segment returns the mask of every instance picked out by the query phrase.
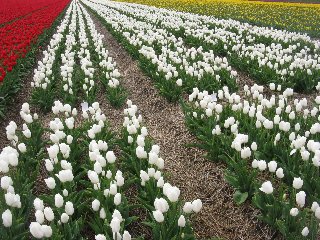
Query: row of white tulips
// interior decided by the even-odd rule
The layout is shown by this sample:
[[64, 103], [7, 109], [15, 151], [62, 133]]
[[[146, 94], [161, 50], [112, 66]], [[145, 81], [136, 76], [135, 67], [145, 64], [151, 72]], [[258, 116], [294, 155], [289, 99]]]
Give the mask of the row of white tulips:
[[191, 91], [193, 87], [198, 87], [202, 89], [209, 89], [216, 90], [226, 84], [232, 89], [236, 89], [236, 79], [237, 73], [231, 69], [226, 58], [221, 58], [213, 54], [213, 51], [204, 51], [202, 47], [196, 48], [187, 47], [183, 42], [181, 38], [177, 38], [173, 35], [163, 28], [156, 27], [146, 22], [135, 19], [107, 6], [88, 1], [82, 1], [89, 6], [99, 14], [122, 41], [126, 48], [130, 50], [141, 61], [141, 65], [158, 83], [160, 92], [171, 100], [178, 98], [183, 90], [187, 90]]
[[[59, 44], [64, 44], [60, 71], [50, 73], [49, 69], [56, 61], [54, 53], [39, 63], [34, 80], [34, 87], [46, 90], [45, 83], [49, 85], [52, 80], [56, 80], [57, 92], [65, 92], [63, 98], [67, 100], [74, 94], [77, 101], [64, 104], [55, 100], [51, 110], [53, 118], [46, 127], [37, 114], [32, 114], [28, 103], [22, 104], [21, 115], [24, 122], [21, 130], [14, 121], [6, 127], [8, 141], [12, 142], [0, 152], [1, 191], [0, 196], [0, 209], [2, 214], [1, 239], [22, 239], [32, 237], [39, 239], [47, 238], [54, 239], [84, 239], [85, 231], [94, 232], [96, 240], [113, 239], [121, 239], [128, 240], [132, 238], [129, 232], [125, 230], [134, 221], [139, 219], [130, 212], [136, 207], [144, 209], [148, 213], [144, 220], [146, 225], [151, 228], [154, 239], [194, 239], [190, 222], [187, 218], [193, 213], [198, 213], [203, 206], [200, 199], [181, 205], [180, 190], [166, 182], [163, 175], [164, 161], [160, 156], [159, 146], [151, 144], [147, 128], [142, 126], [142, 116], [138, 114], [138, 108], [129, 100], [125, 115], [121, 139], [116, 140], [98, 102], [89, 104], [72, 90], [75, 85], [84, 82], [83, 90], [88, 83], [93, 87], [92, 81], [96, 65], [91, 62], [90, 40], [94, 41], [94, 47], [105, 69], [106, 75], [114, 84], [120, 75], [112, 59], [102, 44], [102, 38], [95, 29], [93, 22], [86, 10], [73, 0], [58, 31], [64, 33], [59, 37], [60, 42], [51, 48], [53, 53], [59, 49]], [[134, 196], [141, 204], [134, 206], [128, 201], [125, 193], [135, 185], [138, 186], [138, 195]], [[76, 56], [80, 59], [80, 67], [83, 72], [81, 80], [74, 77]], [[82, 102], [82, 113], [70, 104]], [[117, 156], [112, 149], [116, 143], [119, 147], [121, 155]], [[45, 187], [41, 194], [37, 191], [44, 183]], [[39, 181], [39, 174], [43, 176], [43, 181]], [[85, 92], [85, 99], [91, 92]], [[46, 167], [40, 171], [41, 165]], [[88, 31], [91, 36], [87, 37]]]
[[103, 75], [105, 75], [106, 79], [108, 79], [107, 85], [112, 88], [116, 88], [120, 84], [119, 77], [121, 76], [117, 68], [116, 67], [116, 62], [113, 61], [112, 57], [109, 56], [109, 54], [108, 50], [104, 47], [103, 42], [103, 38], [104, 36], [98, 33], [98, 32], [95, 28], [95, 26], [89, 14], [86, 9], [82, 6], [80, 5], [81, 8], [86, 19], [88, 28], [89, 28], [90, 34], [92, 38], [96, 53], [98, 54], [100, 62], [99, 61], [99, 66], [102, 67]]
[[[318, 49], [320, 48], [320, 42], [311, 38], [306, 34], [304, 34], [282, 30], [278, 30], [273, 28], [261, 27], [247, 23], [243, 22], [236, 21], [232, 19], [218, 19], [213, 16], [199, 15], [191, 13], [185, 12], [178, 12], [166, 9], [159, 8], [140, 4], [130, 3], [123, 2], [123, 3], [117, 5], [117, 2], [112, 2], [114, 3], [107, 2], [107, 4], [114, 4], [115, 7], [124, 5], [130, 8], [134, 7], [137, 14], [141, 17], [150, 17], [159, 18], [163, 21], [166, 21], [166, 24], [171, 24], [172, 28], [179, 30], [179, 27], [177, 27], [185, 22], [191, 25], [194, 23], [200, 24], [205, 26], [212, 25], [225, 29], [229, 29], [239, 34], [246, 32], [248, 33], [248, 39], [259, 37], [271, 38], [275, 42], [285, 42], [283, 43], [300, 42], [298, 41], [310, 43], [313, 48]], [[106, 2], [101, 2], [102, 4], [106, 4]], [[168, 20], [171, 18], [171, 21]]]
[[[39, 68], [32, 84], [35, 88], [33, 95], [32, 103], [39, 106], [43, 110], [48, 112], [56, 97], [73, 106], [77, 103], [78, 95], [85, 95], [84, 100], [92, 104], [95, 100], [98, 80], [107, 87], [107, 92], [106, 96], [112, 105], [120, 106], [125, 101], [126, 95], [119, 82], [120, 74], [113, 60], [108, 54], [108, 50], [104, 47], [102, 35], [98, 34], [95, 28], [92, 19], [85, 10], [78, 2], [73, 1], [70, 6], [64, 21], [58, 31], [62, 33], [59, 36], [59, 42], [55, 43], [54, 47], [48, 47], [54, 53], [44, 59], [42, 64], [39, 63]], [[61, 58], [57, 58], [56, 54], [61, 55]], [[46, 68], [51, 68], [46, 74]], [[45, 64], [48, 60], [50, 64]]]
[[95, 94], [94, 90], [95, 86], [95, 83], [93, 79], [94, 77], [94, 72], [95, 70], [90, 56], [90, 52], [88, 48], [89, 44], [89, 40], [86, 31], [85, 17], [82, 12], [80, 5], [79, 6], [79, 12], [81, 12], [79, 19], [80, 30], [79, 33], [79, 43], [81, 46], [81, 48], [78, 54], [80, 60], [81, 66], [81, 68], [84, 73], [85, 77], [84, 82], [82, 87], [85, 92], [86, 98], [87, 101], [92, 102], [89, 100], [90, 96]]
[[[57, 33], [54, 34], [48, 46], [47, 50], [43, 52], [44, 56], [42, 60], [38, 62], [38, 66], [35, 70], [33, 80], [31, 83], [33, 90], [32, 99], [32, 103], [39, 105], [43, 110], [50, 111], [51, 106], [53, 103], [54, 94], [54, 90], [58, 77], [56, 73], [60, 69], [56, 69], [58, 60], [64, 45], [68, 41], [66, 36], [70, 29], [75, 28], [74, 24], [75, 20], [74, 17], [75, 7], [72, 3], [68, 8], [64, 17], [60, 25], [57, 29]], [[67, 69], [66, 72], [67, 75]]]
[[[288, 239], [298, 239], [302, 238], [317, 239], [320, 209], [318, 204], [320, 193], [318, 186], [320, 182], [319, 172], [320, 160], [320, 95], [309, 103], [306, 99], [292, 99], [293, 89], [286, 89], [280, 96], [273, 95], [269, 98], [264, 95], [264, 86], [255, 85], [251, 88], [245, 86], [244, 91], [246, 95], [242, 97], [234, 93], [230, 93], [227, 87], [213, 94], [195, 89], [189, 97], [189, 103], [184, 104], [187, 125], [199, 139], [208, 153], [209, 158], [216, 161], [221, 160], [226, 162], [228, 169], [225, 176], [227, 181], [237, 190], [234, 196], [236, 202], [241, 203], [252, 198], [253, 203], [262, 211], [262, 220], [279, 230]], [[270, 88], [274, 90], [279, 87], [271, 83]]]
[[41, 88], [39, 87], [46, 89], [51, 80], [50, 78], [54, 77], [52, 74], [52, 68], [54, 59], [55, 61], [56, 55], [56, 50], [57, 52], [59, 46], [63, 41], [64, 37], [64, 33], [66, 30], [69, 24], [71, 13], [73, 11], [74, 11], [73, 5], [70, 5], [66, 12], [66, 14], [56, 32], [51, 39], [46, 51], [43, 52], [44, 56], [42, 60], [38, 62], [38, 67], [34, 71], [33, 81], [31, 83], [32, 87]]
[[[195, 87], [189, 98], [190, 103], [183, 104], [187, 124], [202, 142], [201, 146], [208, 150], [208, 157], [214, 160], [223, 160], [227, 163], [228, 169], [226, 176], [227, 181], [236, 188], [235, 200], [240, 204], [249, 199], [253, 199], [254, 205], [261, 209], [263, 220], [280, 231], [287, 239], [304, 238], [316, 239], [318, 230], [317, 220], [319, 213], [317, 200], [319, 196], [319, 176], [318, 172], [320, 152], [319, 133], [319, 109], [320, 100], [317, 96], [311, 109], [306, 99], [292, 100], [293, 89], [287, 89], [281, 94], [272, 95], [270, 99], [263, 95], [263, 86], [254, 85], [251, 89], [246, 85], [244, 89], [245, 97], [242, 98], [227, 87], [209, 94], [210, 91], [202, 91]], [[141, 45], [145, 42], [154, 43], [150, 38], [155, 33], [150, 30], [155, 22], [158, 28], [160, 22], [167, 18], [155, 12], [156, 8], [114, 2], [100, 3], [93, 1], [85, 1], [83, 2], [97, 12], [116, 35], [123, 35], [131, 46]], [[133, 28], [127, 34], [129, 22], [137, 25], [140, 35], [149, 36], [149, 39], [141, 37], [142, 43], [131, 32], [139, 32]], [[259, 173], [268, 169], [276, 186], [272, 186], [271, 181], [263, 182], [265, 175]], [[167, 39], [160, 38], [162, 44], [166, 44], [173, 38], [168, 33], [169, 25], [162, 24], [166, 28], [160, 30], [167, 33]], [[143, 45], [144, 49], [139, 53], [150, 52], [157, 58], [156, 49]], [[280, 92], [282, 87], [271, 82], [269, 90]], [[162, 69], [156, 68], [153, 76], [160, 74]], [[300, 55], [309, 54], [310, 50], [302, 50]], [[317, 41], [313, 42], [316, 46], [312, 51], [317, 51]], [[173, 25], [182, 21], [176, 21], [170, 21]], [[297, 42], [299, 38], [285, 42]], [[190, 23], [193, 27], [198, 25]], [[145, 29], [146, 33], [140, 29]]]
[[103, 35], [99, 34], [95, 28], [93, 21], [85, 8], [80, 5], [81, 10], [83, 13], [86, 22], [89, 38], [92, 44], [91, 49], [93, 55], [95, 55], [95, 64], [98, 69], [99, 67], [98, 73], [96, 76], [100, 81], [105, 88], [106, 92], [106, 96], [108, 100], [114, 107], [118, 107], [122, 106], [125, 101], [126, 97], [126, 93], [124, 88], [120, 83], [121, 75], [117, 69], [117, 65], [113, 58], [109, 56], [109, 51], [105, 47], [103, 43]]
[[320, 84], [318, 79], [320, 75], [320, 55], [319, 57], [320, 42], [312, 40], [307, 36], [299, 34], [264, 28], [256, 27], [230, 20], [217, 20], [211, 17], [203, 16], [187, 13], [180, 13], [172, 10], [160, 9], [148, 6], [135, 4], [108, 1], [98, 6], [100, 7], [105, 5], [126, 14], [132, 18], [138, 19], [155, 26], [164, 28], [175, 35], [183, 37], [186, 42], [197, 47], [202, 46], [207, 50], [212, 49], [215, 54], [225, 55], [234, 66], [248, 72], [258, 81], [265, 83], [276, 82], [299, 91], [309, 91], [320, 88]]
[[[11, 122], [7, 128], [8, 139], [12, 140], [12, 145], [5, 148], [1, 153], [1, 172], [7, 174], [1, 178], [1, 188], [6, 191], [5, 198], [5, 203], [9, 208], [4, 211], [2, 215], [4, 229], [2, 234], [13, 239], [18, 236], [27, 235], [24, 228], [11, 232], [12, 224], [18, 222], [19, 218], [13, 214], [10, 209], [15, 208], [27, 208], [33, 198], [29, 195], [21, 205], [20, 195], [16, 194], [13, 185], [22, 183], [11, 180], [17, 178], [22, 181], [17, 175], [24, 171], [24, 181], [35, 166], [41, 163], [36, 161], [31, 164], [27, 162], [30, 158], [36, 157], [45, 145], [38, 146], [38, 152], [30, 151], [29, 145], [32, 149], [34, 140], [49, 142], [45, 155], [41, 155], [48, 175], [44, 180], [48, 194], [37, 197], [33, 201], [35, 221], [30, 223], [30, 232], [34, 238], [57, 238], [62, 237], [69, 238], [80, 237], [80, 232], [87, 220], [83, 214], [86, 210], [87, 201], [91, 201], [92, 212], [98, 212], [98, 216], [91, 216], [89, 224], [96, 233], [96, 239], [109, 239], [111, 235], [113, 239], [131, 239], [130, 233], [123, 230], [126, 220], [123, 215], [129, 216], [129, 207], [124, 194], [120, 189], [125, 184], [123, 173], [117, 169], [116, 157], [113, 151], [109, 151], [108, 141], [112, 138], [106, 119], [97, 102], [90, 107], [85, 102], [82, 106], [82, 115], [68, 104], [64, 105], [57, 100], [52, 108], [52, 112], [55, 117], [49, 124], [49, 139], [44, 140], [44, 130], [37, 118], [37, 114], [31, 115], [28, 103], [23, 104], [21, 114], [25, 122], [22, 130], [18, 130], [15, 123]], [[124, 130], [123, 141], [120, 145], [126, 153], [125, 158], [129, 158], [131, 162], [123, 162], [125, 169], [134, 168], [138, 173], [128, 170], [128, 182], [138, 178], [142, 189], [140, 195], [143, 200], [143, 204], [148, 210], [153, 209], [151, 222], [155, 221], [161, 225], [151, 224], [155, 237], [162, 236], [158, 239], [167, 239], [176, 236], [192, 239], [190, 225], [185, 218], [193, 212], [198, 213], [202, 207], [201, 199], [186, 203], [182, 211], [179, 201], [180, 190], [166, 182], [161, 171], [164, 167], [164, 161], [159, 156], [159, 146], [153, 145], [149, 148], [148, 132], [146, 127], [142, 127], [142, 115], [137, 116], [137, 107], [128, 101], [129, 108], [125, 110]], [[87, 157], [80, 159], [84, 152], [88, 153]], [[40, 129], [42, 134], [33, 134]], [[81, 187], [88, 187], [82, 191]], [[29, 210], [21, 212], [27, 214]], [[18, 138], [20, 134], [25, 137]], [[105, 219], [109, 224], [105, 225]], [[24, 169], [27, 164], [28, 168]]]
[[[39, 159], [38, 153], [43, 145], [41, 138], [43, 131], [39, 126], [38, 118], [38, 114], [31, 114], [28, 104], [23, 104], [20, 114], [24, 122], [22, 130], [18, 131], [18, 127], [16, 123], [11, 121], [6, 129], [7, 139], [11, 141], [11, 145], [4, 148], [1, 153], [0, 168], [0, 173], [2, 174], [1, 183], [1, 211], [8, 207], [2, 214], [3, 226], [11, 229], [7, 231], [1, 229], [1, 239], [21, 239], [26, 236], [25, 225], [29, 218], [26, 214], [27, 208], [30, 204], [32, 200], [32, 190], [36, 182], [37, 172], [39, 168], [37, 163]], [[55, 77], [53, 73], [52, 68], [58, 52], [59, 46], [65, 39], [64, 35], [69, 23], [71, 14], [74, 10], [73, 5], [70, 5], [66, 12], [65, 16], [58, 27], [49, 44], [47, 50], [43, 51], [43, 60], [38, 62], [38, 65], [34, 72], [33, 82], [30, 84], [36, 88], [47, 89], [51, 82]]]

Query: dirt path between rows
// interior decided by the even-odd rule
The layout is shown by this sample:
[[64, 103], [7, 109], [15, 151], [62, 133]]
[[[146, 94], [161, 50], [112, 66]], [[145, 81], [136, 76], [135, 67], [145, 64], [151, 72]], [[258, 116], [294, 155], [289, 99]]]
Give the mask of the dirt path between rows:
[[[170, 182], [180, 188], [182, 193], [182, 198], [186, 201], [190, 201], [199, 197], [204, 203], [202, 211], [193, 218], [193, 224], [197, 239], [216, 237], [233, 240], [238, 239], [271, 239], [273, 234], [269, 228], [257, 221], [256, 217], [258, 213], [253, 207], [248, 204], [243, 205], [239, 207], [234, 204], [232, 199], [233, 189], [224, 181], [223, 172], [225, 168], [222, 164], [217, 164], [206, 160], [201, 156], [205, 153], [195, 148], [186, 148], [185, 145], [196, 140], [188, 131], [184, 123], [184, 117], [181, 107], [177, 104], [170, 104], [164, 98], [160, 96], [149, 78], [143, 74], [138, 65], [116, 40], [106, 29], [96, 17], [91, 14], [98, 31], [105, 36], [104, 41], [111, 56], [117, 62], [119, 70], [123, 78], [122, 83], [129, 93], [129, 98], [138, 106], [150, 135], [160, 147], [161, 156], [165, 159], [166, 171], [169, 175]], [[116, 110], [112, 109], [108, 104], [101, 104], [102, 110], [107, 113], [107, 117], [114, 128], [119, 129], [123, 121], [123, 108]]]

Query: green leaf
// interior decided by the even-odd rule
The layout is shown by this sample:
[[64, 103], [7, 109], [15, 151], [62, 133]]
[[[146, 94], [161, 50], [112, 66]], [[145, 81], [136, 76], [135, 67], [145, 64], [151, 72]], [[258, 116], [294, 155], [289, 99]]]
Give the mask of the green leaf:
[[243, 193], [239, 191], [236, 191], [233, 196], [233, 198], [237, 205], [240, 205], [245, 202], [248, 197], [248, 192]]
[[152, 229], [156, 228], [156, 224], [152, 222], [148, 222], [145, 221], [141, 223], [147, 226], [152, 228]]
[[234, 187], [237, 188], [239, 184], [238, 179], [232, 175], [230, 173], [226, 172], [224, 177], [227, 182]]
[[128, 218], [125, 220], [125, 225], [127, 226], [133, 222], [138, 220], [139, 218], [140, 217], [133, 216]]
[[253, 205], [262, 210], [263, 210], [265, 205], [262, 200], [260, 196], [261, 195], [256, 194], [252, 199]]
[[255, 151], [254, 153], [254, 157], [259, 160], [259, 159], [263, 159], [263, 153], [259, 152], [260, 151]]
[[277, 228], [281, 233], [282, 234], [285, 236], [287, 235], [287, 228], [284, 222], [279, 220], [276, 221], [276, 226]]

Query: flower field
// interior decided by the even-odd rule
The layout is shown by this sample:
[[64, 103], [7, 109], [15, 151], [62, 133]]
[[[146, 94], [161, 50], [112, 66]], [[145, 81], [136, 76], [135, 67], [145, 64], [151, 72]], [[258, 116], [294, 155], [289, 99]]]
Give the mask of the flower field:
[[[33, 58], [32, 71], [17, 75], [25, 82], [19, 84], [24, 95], [13, 93], [3, 103], [3, 109], [8, 109], [9, 98], [17, 101], [6, 119], [1, 123], [0, 142], [0, 239], [84, 239], [107, 240], [153, 239], [161, 240], [196, 239], [320, 239], [320, 95], [320, 42], [305, 34], [252, 25], [248, 23], [124, 2], [89, 0], [58, 1], [53, 4], [39, 0], [33, 5], [25, 5], [10, 18], [0, 15], [3, 25], [0, 30], [7, 45], [3, 45], [1, 63], [5, 72], [23, 66], [23, 62]], [[28, 56], [33, 40], [55, 20], [39, 55]], [[5, 94], [11, 81], [7, 76], [0, 87]], [[8, 3], [3, 9], [14, 9]]]
[[[0, 34], [1, 38], [0, 43], [0, 117], [3, 118], [8, 105], [12, 99], [22, 87], [21, 83], [27, 76], [30, 72], [36, 59], [36, 55], [40, 54], [41, 48], [47, 44], [50, 39], [53, 29], [62, 16], [64, 10], [69, 1], [64, 0], [52, 2], [44, 1], [26, 1], [5, 1], [0, 7], [1, 21], [5, 22], [0, 25]], [[18, 8], [18, 11], [13, 11]]]
[[[320, 4], [307, 4], [302, 2], [308, 2], [302, 0], [297, 3], [284, 1], [259, 1], [237, 0], [204, 0], [200, 1], [190, 0], [153, 1], [153, 0], [130, 0], [124, 2], [129, 2], [149, 5], [164, 8], [174, 9], [178, 11], [183, 11], [206, 15], [211, 15], [218, 18], [227, 19], [229, 18], [237, 20], [267, 27], [271, 26], [292, 31], [307, 33], [318, 38], [320, 36], [319, 32], [320, 28], [319, 21], [320, 16], [319, 13]], [[318, 1], [310, 1], [312, 2], [319, 3]]]
[[[57, 16], [64, 8], [69, 1], [63, 0], [61, 1], [55, 2], [55, 4], [41, 9], [29, 15], [27, 15], [0, 28], [0, 36], [1, 40], [0, 45], [0, 60], [1, 58], [0, 67], [0, 83], [5, 78], [6, 72], [10, 72], [15, 64], [17, 59], [24, 56], [28, 50], [28, 48], [35, 39], [43, 30], [45, 28], [49, 27], [53, 21]], [[5, 22], [12, 20], [12, 16], [9, 9], [8, 15], [1, 16]], [[3, 5], [1, 10], [6, 12], [8, 9]], [[29, 10], [34, 11], [34, 7], [30, 6]], [[21, 14], [28, 13], [23, 9]], [[33, 6], [39, 6], [36, 1]]]
[[53, 2], [41, 0], [34, 0], [26, 2], [21, 0], [12, 0], [8, 1], [4, 1], [1, 5], [0, 8], [0, 25], [8, 24], [10, 22], [15, 20], [15, 19], [23, 17], [32, 13], [33, 12], [41, 9], [46, 8], [53, 4]]

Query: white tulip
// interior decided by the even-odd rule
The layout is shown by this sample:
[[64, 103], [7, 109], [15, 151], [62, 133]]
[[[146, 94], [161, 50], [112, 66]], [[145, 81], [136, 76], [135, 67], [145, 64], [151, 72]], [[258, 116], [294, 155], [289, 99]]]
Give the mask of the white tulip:
[[115, 217], [111, 220], [110, 225], [111, 228], [113, 233], [118, 233], [120, 230], [120, 223], [121, 223], [119, 219]]
[[297, 203], [299, 207], [304, 207], [305, 203], [306, 193], [303, 191], [301, 191], [297, 193], [296, 196], [296, 203]]
[[261, 187], [262, 188], [259, 188], [261, 191], [267, 194], [272, 194], [273, 192], [273, 187], [270, 181], [267, 181], [263, 183]]
[[69, 201], [67, 201], [65, 205], [65, 211], [69, 216], [73, 215], [74, 211], [73, 203]]
[[153, 217], [154, 217], [156, 221], [160, 223], [164, 221], [164, 216], [162, 212], [158, 210], [154, 211], [153, 212]]
[[118, 193], [114, 196], [114, 204], [117, 206], [121, 204], [121, 195], [122, 194]]
[[32, 235], [34, 237], [38, 239], [39, 239], [43, 238], [44, 234], [41, 226], [38, 222], [31, 222], [30, 226], [29, 229], [30, 227], [30, 232]]
[[272, 172], [276, 172], [277, 166], [277, 162], [275, 161], [270, 161], [268, 164], [269, 171]]
[[294, 178], [293, 183], [293, 187], [298, 190], [299, 189], [303, 186], [303, 181], [300, 177], [298, 178]]
[[44, 207], [44, 204], [42, 200], [38, 198], [36, 198], [33, 203], [34, 204], [34, 208], [37, 210], [39, 210], [43, 211]]
[[101, 208], [99, 214], [99, 215], [101, 219], [105, 219], [106, 217], [106, 213], [104, 208]]
[[55, 197], [55, 205], [57, 208], [61, 208], [62, 207], [64, 203], [64, 199], [63, 198], [60, 194], [56, 194]]
[[55, 179], [51, 177], [50, 177], [46, 179], [44, 179], [46, 184], [49, 189], [54, 189], [56, 185]]
[[61, 219], [60, 219], [62, 223], [67, 223], [69, 220], [69, 215], [67, 213], [63, 213], [61, 216]]
[[167, 212], [169, 209], [169, 205], [167, 201], [163, 198], [156, 198], [154, 202], [154, 206], [156, 210], [158, 210], [163, 213]]
[[52, 230], [51, 226], [46, 225], [42, 225], [41, 227], [42, 233], [43, 231], [43, 236], [47, 238], [50, 238], [52, 235]]
[[68, 182], [72, 181], [74, 177], [72, 171], [69, 169], [65, 170], [58, 171], [60, 172], [57, 174], [55, 174], [59, 179], [62, 183]]
[[50, 222], [51, 220], [52, 222], [54, 218], [54, 214], [51, 208], [49, 207], [45, 207], [44, 210], [44, 215], [46, 219]]
[[131, 240], [131, 236], [128, 231], [124, 231], [122, 238], [123, 236], [123, 240]]
[[12, 186], [13, 182], [11, 177], [5, 176], [4, 175], [1, 179], [1, 188], [5, 190], [9, 188], [9, 186]]
[[290, 211], [290, 215], [295, 217], [296, 216], [298, 215], [299, 211], [297, 208], [292, 208]]
[[181, 227], [185, 227], [186, 223], [185, 217], [182, 215], [181, 215], [178, 220], [178, 226]]
[[193, 210], [193, 206], [191, 202], [186, 202], [184, 205], [183, 210], [185, 213], [190, 214]]
[[202, 201], [199, 199], [197, 199], [193, 201], [192, 204], [192, 208], [193, 212], [197, 213], [200, 212], [201, 208], [202, 210]]
[[116, 157], [113, 151], [108, 151], [106, 155], [106, 158], [109, 164], [110, 163], [111, 164], [115, 162], [116, 158]]
[[11, 227], [12, 225], [12, 214], [10, 210], [8, 209], [6, 210], [2, 213], [2, 217], [3, 225], [6, 227]]
[[282, 168], [278, 168], [276, 171], [276, 176], [280, 179], [282, 179], [284, 176], [283, 169]]
[[95, 240], [106, 240], [106, 237], [102, 234], [97, 234], [99, 235], [95, 235]]
[[306, 228], [303, 228], [302, 233], [301, 231], [302, 236], [306, 237], [307, 235], [308, 237], [309, 231], [308, 227], [304, 227]]
[[95, 199], [92, 203], [92, 208], [94, 211], [98, 211], [100, 207], [100, 201], [97, 199]]

